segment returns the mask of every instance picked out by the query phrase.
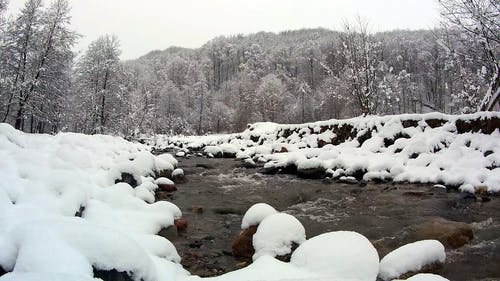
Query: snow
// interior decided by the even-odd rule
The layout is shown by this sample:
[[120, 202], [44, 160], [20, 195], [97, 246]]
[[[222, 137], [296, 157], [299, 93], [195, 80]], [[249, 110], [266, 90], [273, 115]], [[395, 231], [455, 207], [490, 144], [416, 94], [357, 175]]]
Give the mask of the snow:
[[182, 169], [178, 168], [174, 170], [173, 169], [172, 176], [174, 178], [179, 176], [183, 176], [184, 175], [184, 171]]
[[[243, 160], [263, 162], [266, 168], [283, 168], [293, 165], [299, 169], [325, 169], [325, 174], [336, 179], [342, 176], [350, 177], [363, 171], [363, 180], [392, 180], [396, 182], [428, 183], [460, 187], [460, 190], [472, 192], [479, 186], [486, 186], [489, 192], [500, 192], [500, 132], [498, 128], [491, 133], [474, 132], [458, 132], [457, 122], [468, 122], [495, 118], [500, 119], [500, 112], [480, 112], [475, 114], [449, 115], [438, 113], [359, 117], [350, 119], [321, 121], [313, 123], [293, 124], [256, 123], [240, 134], [217, 135], [193, 137], [169, 137], [159, 136], [155, 142], [161, 147], [181, 143], [188, 147], [205, 145], [204, 154], [214, 156], [225, 151], [236, 152], [236, 157]], [[333, 128], [347, 128], [354, 135], [340, 140]], [[360, 144], [360, 138], [368, 132], [372, 136]], [[445, 122], [439, 126], [427, 124], [437, 120]], [[284, 146], [288, 152], [279, 153]], [[318, 148], [319, 141], [324, 142], [322, 147]], [[335, 141], [340, 143], [334, 145], [329, 142]]]
[[[128, 272], [134, 280], [159, 280], [195, 281], [203, 278], [189, 275], [179, 263], [180, 257], [172, 243], [156, 233], [172, 224], [183, 215], [176, 205], [166, 201], [155, 202], [154, 196], [159, 184], [174, 184], [169, 178], [154, 178], [166, 170], [180, 175], [175, 158], [169, 154], [153, 156], [147, 146], [128, 142], [118, 137], [61, 133], [54, 136], [24, 134], [5, 124], [0, 124], [0, 259], [0, 266], [10, 272], [0, 277], [0, 281], [77, 280], [82, 281], [93, 280], [93, 268]], [[355, 139], [336, 146], [328, 144], [321, 148], [306, 146], [319, 138], [311, 135], [307, 140], [300, 137], [296, 143], [279, 143], [276, 139], [285, 140], [276, 132], [282, 125], [261, 123], [250, 126], [247, 137], [238, 139], [233, 135], [208, 136], [202, 139], [190, 138], [190, 147], [204, 147], [212, 152], [247, 154], [249, 160], [258, 159], [269, 165], [284, 165], [304, 163], [301, 167], [320, 167], [347, 178], [354, 169], [366, 168], [371, 174], [386, 172], [395, 177], [408, 173], [404, 164], [413, 164], [415, 169], [436, 169], [440, 180], [451, 176], [439, 168], [456, 172], [454, 182], [476, 187], [462, 169], [480, 165], [474, 172], [480, 182], [489, 183], [498, 175], [483, 167], [499, 162], [498, 132], [491, 135], [441, 133], [441, 137], [435, 137], [428, 128], [405, 130], [407, 134], [413, 136], [429, 133], [428, 140], [421, 136], [419, 151], [425, 151], [415, 159], [390, 154], [382, 157], [383, 152], [394, 151], [394, 147], [373, 147], [362, 149]], [[253, 263], [245, 268], [207, 279], [211, 281], [264, 281], [292, 280], [325, 281], [329, 280], [350, 281], [376, 280], [379, 270], [378, 253], [365, 237], [358, 233], [343, 231], [327, 233], [306, 240], [305, 229], [297, 219], [290, 215], [278, 212], [271, 206], [261, 203], [251, 207], [242, 219], [242, 228], [259, 224], [252, 242], [256, 250]], [[425, 245], [407, 245], [387, 255], [380, 264], [380, 273], [389, 275], [444, 258], [444, 250], [434, 242], [421, 242]], [[430, 146], [440, 145], [443, 135], [448, 145], [437, 154], [452, 154], [443, 158], [429, 156]], [[123, 173], [130, 173], [139, 184], [134, 188], [126, 183], [114, 183]], [[273, 257], [290, 253], [293, 243], [300, 245], [292, 254], [290, 263], [280, 261]], [[419, 274], [407, 280], [447, 280], [436, 275]], [[400, 139], [393, 144], [404, 149], [411, 141]], [[473, 163], [461, 162], [450, 158], [458, 156], [470, 158]], [[264, 140], [261, 146], [250, 140], [252, 134]], [[321, 123], [303, 132], [320, 131]], [[394, 134], [398, 126], [394, 125], [385, 133]], [[285, 146], [287, 153], [271, 153]], [[326, 133], [321, 137], [327, 139], [333, 135]], [[493, 151], [486, 156], [478, 152]], [[380, 122], [373, 118], [372, 123]]]
[[204, 148], [204, 151], [205, 153], [214, 155], [222, 153], [222, 149], [220, 147], [216, 146], [208, 146]]
[[[10, 272], [0, 277], [1, 281], [40, 280], [93, 280], [93, 268], [128, 272], [133, 280], [157, 281], [176, 280], [183, 281], [200, 280], [198, 276], [190, 276], [179, 263], [180, 257], [172, 243], [156, 234], [163, 228], [173, 225], [174, 219], [182, 217], [181, 210], [172, 203], [165, 201], [154, 202], [154, 193], [160, 184], [174, 184], [169, 178], [152, 178], [165, 170], [173, 171], [178, 163], [170, 154], [152, 155], [147, 146], [131, 143], [117, 137], [61, 133], [55, 136], [24, 134], [5, 124], [0, 124], [0, 216], [0, 266]], [[334, 278], [323, 272], [318, 273], [306, 266], [282, 262], [272, 257], [289, 253], [293, 243], [300, 244], [305, 241], [305, 230], [298, 220], [288, 214], [280, 213], [267, 204], [256, 204], [249, 209], [242, 221], [242, 226], [260, 224], [253, 239], [257, 250], [254, 263], [245, 268], [216, 277], [206, 279], [215, 281], [236, 280], [294, 280], [325, 281]], [[139, 183], [135, 188], [126, 183], [114, 183], [125, 172], [130, 173]], [[263, 152], [271, 151], [272, 145], [257, 149]], [[336, 280], [350, 280], [339, 276]]]
[[299, 244], [303, 243], [306, 239], [305, 229], [297, 219], [291, 215], [283, 213], [276, 213], [265, 217], [259, 225], [256, 232], [253, 237], [253, 244], [255, 251], [253, 258], [255, 260], [262, 256], [267, 255], [274, 257], [284, 255], [291, 253], [293, 243]]
[[437, 262], [442, 263], [445, 261], [446, 256], [444, 247], [438, 240], [423, 240], [408, 244], [396, 249], [385, 256], [380, 262], [380, 270], [379, 277], [385, 280], [391, 280], [400, 276], [408, 272], [418, 272], [423, 267]]
[[173, 181], [169, 179], [164, 177], [159, 177], [161, 178], [156, 179], [154, 183], [157, 185], [163, 185], [161, 184], [170, 185], [174, 185], [174, 182]]
[[[175, 249], [168, 240], [155, 234], [161, 229], [173, 225], [174, 219], [181, 216], [180, 209], [170, 202], [154, 202], [154, 192], [157, 186], [149, 176], [164, 170], [173, 170], [177, 163], [170, 154], [155, 156], [150, 153], [147, 146], [127, 142], [121, 138], [99, 135], [90, 136], [70, 133], [61, 133], [55, 136], [26, 134], [15, 130], [10, 125], [0, 124], [0, 221], [0, 266], [11, 273], [1, 276], [0, 280], [92, 280], [93, 272], [92, 267], [105, 270], [113, 269], [130, 272], [136, 279], [159, 280], [156, 259], [161, 259], [165, 263], [175, 265], [180, 259]], [[126, 183], [114, 183], [124, 172], [131, 173], [139, 184], [135, 189]]]
[[256, 225], [260, 224], [263, 219], [270, 215], [275, 214], [278, 212], [271, 206], [265, 203], [257, 203], [250, 207], [244, 215], [241, 225], [241, 229], [245, 229], [249, 227], [249, 226]]
[[218, 277], [212, 278], [207, 278], [207, 280], [214, 281], [283, 281], [287, 280], [300, 281], [327, 281], [332, 279], [321, 278], [316, 274], [307, 270], [302, 269], [291, 264], [280, 261], [270, 256], [262, 256], [246, 267], [236, 271], [230, 272]]
[[[441, 276], [435, 274], [425, 273], [419, 273], [421, 274], [417, 274], [405, 280], [408, 281], [449, 281], [449, 280]], [[394, 279], [393, 281], [402, 281], [404, 280], [399, 280]]]
[[345, 280], [372, 281], [376, 280], [379, 269], [379, 257], [376, 250], [367, 238], [358, 233], [349, 231], [338, 231], [319, 235], [309, 239], [299, 246], [292, 255], [290, 262], [300, 268], [304, 268], [321, 275], [325, 277], [336, 277], [332, 280]]

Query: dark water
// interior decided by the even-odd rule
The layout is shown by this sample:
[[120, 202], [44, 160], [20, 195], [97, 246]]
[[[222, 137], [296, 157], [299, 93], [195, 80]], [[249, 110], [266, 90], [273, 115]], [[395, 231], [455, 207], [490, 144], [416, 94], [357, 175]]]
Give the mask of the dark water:
[[[245, 211], [253, 204], [263, 202], [270, 204], [278, 210], [294, 215], [301, 221], [310, 237], [326, 232], [340, 230], [350, 230], [359, 232], [372, 241], [378, 250], [381, 258], [390, 251], [407, 243], [416, 241], [411, 234], [412, 227], [429, 219], [440, 217], [449, 220], [464, 222], [472, 224], [475, 237], [471, 243], [456, 250], [447, 250], [447, 258], [445, 266], [437, 273], [451, 280], [500, 280], [500, 197], [491, 197], [489, 202], [479, 202], [461, 199], [461, 195], [455, 191], [448, 191], [428, 185], [383, 183], [377, 184], [369, 183], [365, 186], [300, 179], [292, 175], [264, 175], [257, 173], [256, 169], [239, 168], [240, 161], [232, 159], [218, 159], [193, 158], [180, 160], [179, 166], [184, 169], [188, 182], [178, 185], [178, 190], [169, 198], [166, 193], [158, 194], [159, 199], [167, 199], [180, 207], [189, 224], [187, 232], [179, 234], [172, 228], [161, 233], [173, 242], [182, 258], [184, 267], [194, 274], [205, 276], [218, 275], [244, 266], [246, 261], [231, 257], [231, 244], [234, 237], [240, 230], [241, 219]], [[203, 213], [193, 210], [193, 206], [203, 208]]]

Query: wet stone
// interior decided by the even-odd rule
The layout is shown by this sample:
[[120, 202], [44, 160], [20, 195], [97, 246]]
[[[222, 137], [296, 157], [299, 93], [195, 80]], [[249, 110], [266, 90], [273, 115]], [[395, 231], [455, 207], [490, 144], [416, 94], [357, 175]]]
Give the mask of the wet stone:
[[192, 212], [196, 214], [202, 214], [204, 211], [203, 207], [199, 206], [192, 206], [191, 209]]
[[458, 222], [446, 220], [441, 218], [437, 218], [423, 223], [417, 226], [416, 227], [416, 235], [419, 240], [430, 239], [435, 239], [440, 241], [447, 248], [455, 249], [469, 243], [473, 238], [473, 234], [472, 227], [468, 224], [462, 222]]
[[118, 183], [123, 182], [128, 184], [134, 188], [137, 187], [138, 183], [137, 181], [132, 174], [128, 173], [121, 173], [121, 178], [115, 180], [115, 184]]
[[104, 270], [96, 269], [95, 267], [93, 268], [94, 278], [99, 278], [106, 281], [133, 281], [133, 279], [125, 272], [121, 272], [114, 269], [110, 270]]

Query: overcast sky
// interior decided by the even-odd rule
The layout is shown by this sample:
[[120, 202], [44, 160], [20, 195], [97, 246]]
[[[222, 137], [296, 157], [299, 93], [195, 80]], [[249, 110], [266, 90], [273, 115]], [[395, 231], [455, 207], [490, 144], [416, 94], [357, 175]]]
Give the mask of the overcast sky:
[[[351, 20], [359, 15], [370, 22], [373, 30], [410, 29], [428, 29], [436, 26], [439, 17], [436, 0], [69, 0], [72, 6], [72, 24], [74, 29], [83, 36], [76, 48], [79, 52], [85, 50], [89, 42], [104, 34], [116, 34], [120, 39], [123, 59], [136, 58], [153, 50], [164, 49], [173, 46], [197, 48], [216, 36], [223, 35], [246, 34], [261, 31], [269, 31], [276, 32], [304, 28], [322, 27], [340, 30], [343, 20]], [[10, 0], [10, 13], [16, 12], [23, 4], [24, 0]]]

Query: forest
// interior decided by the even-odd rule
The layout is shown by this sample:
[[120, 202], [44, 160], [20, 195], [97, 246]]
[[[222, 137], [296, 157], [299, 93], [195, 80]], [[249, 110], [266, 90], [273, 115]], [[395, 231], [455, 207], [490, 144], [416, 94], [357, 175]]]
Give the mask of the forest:
[[[71, 29], [70, 6], [67, 0], [58, 0], [48, 3], [38, 0], [29, 0], [15, 16], [0, 18], [0, 119], [20, 130], [35, 133], [53, 133], [61, 131], [81, 132], [89, 134], [104, 133], [133, 137], [143, 134], [201, 134], [242, 131], [250, 123], [261, 121], [296, 123], [370, 115], [437, 112], [452, 114], [469, 113], [498, 107], [500, 35], [498, 17], [498, 4], [493, 1], [472, 1], [470, 6], [457, 6], [456, 1], [441, 1], [443, 24], [431, 30], [401, 30], [373, 32], [369, 22], [361, 18], [354, 22], [346, 22], [341, 30], [335, 31], [322, 28], [287, 31], [277, 33], [261, 32], [253, 34], [216, 37], [197, 49], [175, 47], [154, 51], [134, 60], [120, 60], [120, 39], [113, 35], [103, 35], [92, 42], [83, 53], [75, 53], [73, 49], [80, 35]], [[5, 10], [7, 1], [0, 0], [0, 11]]]

